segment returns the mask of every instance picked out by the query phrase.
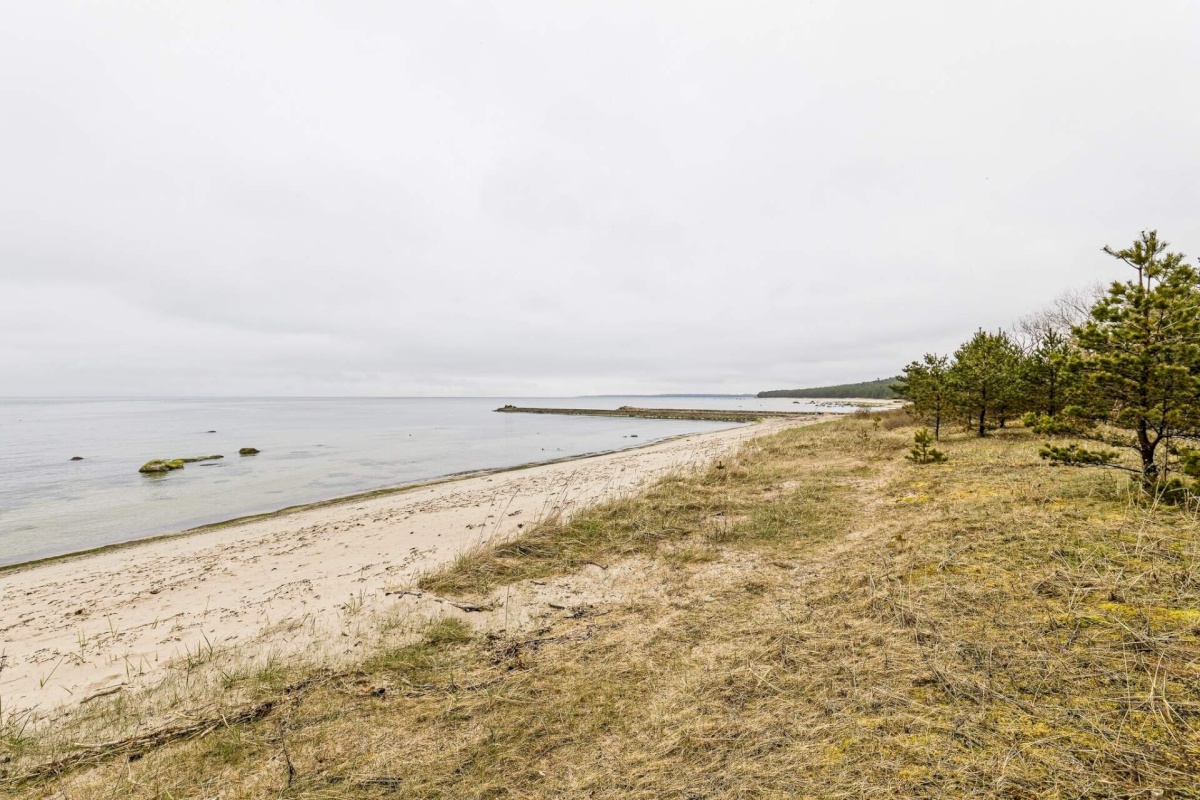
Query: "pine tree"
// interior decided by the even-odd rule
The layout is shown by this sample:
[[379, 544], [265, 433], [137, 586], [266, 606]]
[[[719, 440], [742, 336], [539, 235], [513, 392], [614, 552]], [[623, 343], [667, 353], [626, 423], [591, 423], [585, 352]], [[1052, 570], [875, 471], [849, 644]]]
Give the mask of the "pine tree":
[[928, 352], [921, 361], [914, 361], [904, 368], [904, 374], [891, 388], [899, 396], [910, 401], [910, 413], [933, 426], [934, 440], [940, 439], [940, 428], [944, 418], [954, 406], [954, 391], [949, 378], [949, 358]]
[[1183, 262], [1183, 254], [1167, 252], [1168, 245], [1153, 231], [1145, 232], [1128, 248], [1119, 251], [1106, 247], [1105, 252], [1136, 270], [1136, 278], [1112, 284], [1107, 295], [1095, 305], [1088, 320], [1073, 330], [1081, 352], [1077, 368], [1082, 415], [1094, 423], [1086, 437], [1113, 446], [1135, 450], [1141, 465], [1136, 469], [1117, 464], [1115, 451], [1090, 451], [1077, 446], [1044, 448], [1043, 457], [1065, 464], [1105, 466], [1137, 472], [1147, 489], [1163, 483], [1179, 451], [1176, 441], [1200, 438], [1200, 273]]
[[979, 436], [985, 436], [990, 424], [1000, 425], [1015, 409], [1016, 402], [1020, 396], [1020, 377], [1021, 357], [1020, 350], [1004, 332], [992, 334], [981, 330], [956, 351], [953, 365], [949, 371], [950, 384], [954, 387], [958, 408], [967, 415], [969, 425], [973, 422]]
[[1023, 395], [1032, 412], [1052, 418], [1058, 416], [1066, 404], [1066, 400], [1073, 384], [1074, 374], [1070, 368], [1070, 362], [1075, 350], [1070, 337], [1052, 328], [1047, 328], [1022, 362]]

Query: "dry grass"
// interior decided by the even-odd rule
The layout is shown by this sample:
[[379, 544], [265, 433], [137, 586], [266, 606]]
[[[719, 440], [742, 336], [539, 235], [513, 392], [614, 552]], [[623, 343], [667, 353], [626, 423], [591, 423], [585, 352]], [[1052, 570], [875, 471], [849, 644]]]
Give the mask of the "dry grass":
[[[695, 539], [706, 547], [751, 539], [763, 547], [777, 542], [791, 547], [798, 538], [810, 543], [814, 531], [828, 533], [845, 530], [842, 496], [856, 485], [852, 478], [869, 470], [859, 455], [818, 453], [815, 441], [794, 431], [749, 442], [734, 458], [712, 464], [699, 473], [685, 472], [664, 478], [643, 493], [614, 500], [577, 512], [568, 521], [549, 519], [519, 538], [466, 551], [450, 568], [424, 577], [419, 583], [422, 589], [445, 594], [482, 594], [497, 585], [571, 571], [589, 563], [603, 565]], [[839, 437], [852, 447], [861, 447], [861, 436], [845, 431]], [[802, 481], [806, 491], [795, 491]]]
[[278, 688], [305, 675], [237, 679], [244, 703], [275, 700], [270, 714], [136, 752], [101, 753], [57, 776], [21, 779], [38, 764], [63, 755], [34, 738], [17, 747], [0, 737], [13, 796], [79, 798], [592, 797], [765, 798], [804, 797], [1197, 797], [1200, 694], [1200, 522], [1181, 511], [1138, 506], [1119, 475], [1046, 467], [1036, 456], [1038, 442], [1018, 430], [982, 440], [956, 436], [942, 442], [951, 463], [921, 468], [902, 460], [912, 432], [869, 417], [789, 431], [749, 444], [736, 459], [694, 475], [672, 477], [640, 496], [615, 501], [470, 557], [424, 582], [432, 590], [478, 597], [514, 581], [577, 581], [574, 571], [589, 561], [636, 577], [607, 584], [608, 598], [553, 617], [534, 633], [480, 632], [452, 618], [434, 622], [418, 640], [374, 652], [352, 671], [322, 676], [292, 693]]
[[868, 421], [888, 431], [909, 427], [915, 424], [911, 410], [912, 406], [903, 406], [884, 410], [875, 410], [868, 408], [862, 408], [852, 413], [851, 418], [862, 421]]

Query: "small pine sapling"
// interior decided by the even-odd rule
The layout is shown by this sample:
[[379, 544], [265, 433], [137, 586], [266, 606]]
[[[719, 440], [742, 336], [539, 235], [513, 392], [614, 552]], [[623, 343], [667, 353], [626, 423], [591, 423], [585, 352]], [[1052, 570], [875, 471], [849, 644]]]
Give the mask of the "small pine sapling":
[[927, 429], [923, 428], [914, 435], [915, 445], [906, 458], [916, 464], [927, 464], [942, 463], [947, 461], [947, 456], [941, 451], [932, 446], [935, 440], [933, 434]]

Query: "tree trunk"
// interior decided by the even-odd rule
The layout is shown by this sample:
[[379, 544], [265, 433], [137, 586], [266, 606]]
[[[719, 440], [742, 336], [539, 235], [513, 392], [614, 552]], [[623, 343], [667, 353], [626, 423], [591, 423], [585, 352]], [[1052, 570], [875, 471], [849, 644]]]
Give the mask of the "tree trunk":
[[1158, 469], [1155, 463], [1155, 444], [1151, 442], [1148, 434], [1146, 420], [1140, 419], [1137, 430], [1138, 448], [1142, 461], [1143, 477], [1143, 483], [1148, 487], [1153, 485], [1156, 481]]
[[988, 400], [987, 395], [987, 387], [982, 387], [981, 402], [979, 415], [978, 436], [983, 438], [986, 434], [986, 430], [985, 426]]

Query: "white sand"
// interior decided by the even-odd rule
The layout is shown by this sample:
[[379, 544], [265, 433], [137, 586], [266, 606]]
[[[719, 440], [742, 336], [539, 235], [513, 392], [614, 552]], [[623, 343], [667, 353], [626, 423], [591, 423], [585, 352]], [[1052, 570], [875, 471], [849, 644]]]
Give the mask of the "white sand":
[[387, 611], [400, 601], [386, 592], [410, 585], [418, 574], [447, 562], [466, 547], [491, 538], [511, 536], [549, 512], [563, 512], [636, 487], [672, 470], [705, 463], [746, 439], [792, 425], [818, 420], [780, 420], [681, 438], [634, 450], [431, 485], [404, 492], [342, 503], [40, 565], [0, 575], [0, 712], [31, 708], [42, 714], [65, 708], [100, 691], [123, 685], [129, 690], [156, 682], [170, 663], [212, 647], [277, 647], [284, 652], [353, 640], [363, 619]]

